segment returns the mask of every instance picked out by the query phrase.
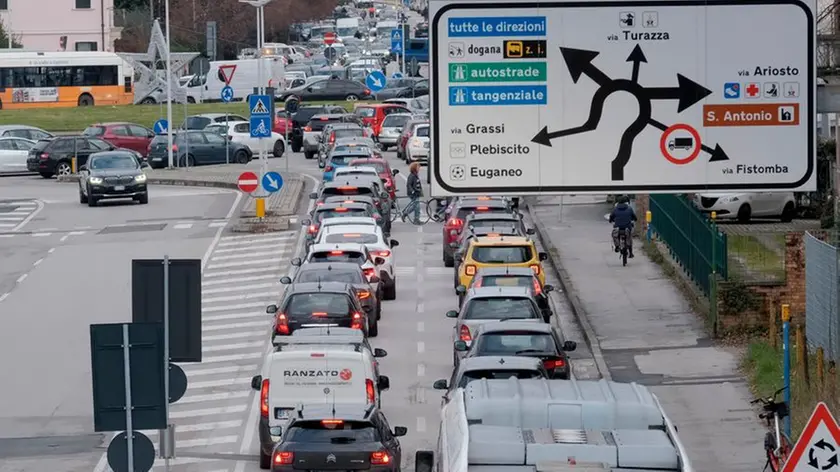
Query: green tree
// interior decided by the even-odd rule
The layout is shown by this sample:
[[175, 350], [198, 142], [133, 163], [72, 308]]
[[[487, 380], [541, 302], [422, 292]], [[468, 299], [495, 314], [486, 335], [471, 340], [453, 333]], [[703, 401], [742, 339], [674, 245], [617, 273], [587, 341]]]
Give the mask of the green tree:
[[140, 8], [144, 8], [148, 9], [149, 0], [115, 0], [114, 4], [114, 8], [117, 9], [134, 10]]
[[[0, 48], [6, 49], [9, 48], [9, 36], [2, 21], [0, 21]], [[22, 44], [12, 35], [11, 39], [12, 47], [15, 48], [21, 48]]]

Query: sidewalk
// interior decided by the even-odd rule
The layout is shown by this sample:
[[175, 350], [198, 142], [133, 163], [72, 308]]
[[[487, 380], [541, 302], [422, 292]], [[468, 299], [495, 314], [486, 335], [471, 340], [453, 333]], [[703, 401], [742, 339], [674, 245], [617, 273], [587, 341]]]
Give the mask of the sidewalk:
[[658, 396], [671, 420], [678, 426], [695, 471], [735, 472], [760, 470], [765, 462], [763, 443], [765, 431], [750, 403], [751, 394], [738, 369], [739, 358], [736, 350], [714, 345], [705, 332], [701, 321], [669, 279], [644, 253], [638, 240], [634, 242], [635, 256], [625, 268], [611, 247], [611, 226], [604, 217], [611, 209], [611, 205], [597, 202], [590, 196], [582, 196], [561, 198], [544, 196], [529, 205], [538, 233], [557, 267], [567, 294], [592, 346], [593, 355], [603, 376], [614, 381], [635, 382], [646, 385]]

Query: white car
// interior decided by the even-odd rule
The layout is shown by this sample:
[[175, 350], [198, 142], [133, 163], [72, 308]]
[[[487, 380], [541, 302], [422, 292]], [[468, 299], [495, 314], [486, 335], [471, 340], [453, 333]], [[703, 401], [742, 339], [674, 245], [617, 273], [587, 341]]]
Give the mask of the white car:
[[376, 169], [376, 168], [368, 166], [345, 166], [335, 168], [333, 180], [337, 179], [340, 177], [344, 177], [354, 175], [367, 175], [379, 179], [379, 174]]
[[735, 219], [743, 223], [749, 222], [751, 218], [780, 218], [782, 222], [790, 222], [796, 215], [796, 205], [794, 193], [790, 192], [757, 192], [753, 193], [738, 193], [732, 194], [714, 193], [694, 194], [694, 204], [701, 212], [709, 214], [715, 211], [717, 219], [724, 219], [728, 220]]
[[423, 124], [416, 127], [415, 131], [406, 146], [406, 163], [420, 162], [422, 164], [428, 164], [430, 149], [430, 128], [429, 124]]
[[[354, 262], [359, 264], [368, 280], [377, 275], [381, 266], [385, 264], [385, 259], [380, 256], [373, 256], [364, 244], [356, 243], [338, 243], [336, 244], [314, 244], [309, 247], [307, 255], [305, 259], [295, 258], [291, 260], [291, 265], [298, 267], [304, 263]], [[375, 286], [377, 293], [381, 294], [383, 286], [381, 279], [380, 281], [371, 283]]]
[[380, 281], [383, 285], [383, 300], [396, 300], [396, 282], [395, 278], [393, 248], [399, 245], [399, 241], [386, 239], [380, 226], [358, 225], [332, 225], [321, 229], [313, 247], [320, 245], [329, 246], [335, 244], [354, 243], [363, 244], [374, 258], [381, 257], [384, 263], [378, 264]]
[[[258, 156], [260, 151], [260, 139], [250, 137], [250, 123], [247, 121], [231, 121], [227, 123], [215, 123], [207, 126], [204, 130], [214, 132], [220, 135], [227, 135], [232, 142], [240, 143], [249, 147], [254, 156]], [[267, 151], [276, 157], [282, 157], [286, 148], [286, 142], [283, 135], [272, 131], [272, 137], [265, 140]]]
[[16, 137], [2, 137], [0, 140], [0, 173], [15, 173], [28, 171], [26, 162], [30, 149], [35, 145], [35, 141], [28, 139]]
[[321, 233], [328, 227], [334, 226], [336, 227], [341, 226], [356, 225], [376, 227], [380, 227], [374, 218], [366, 217], [342, 217], [340, 218], [326, 218], [321, 221], [318, 232], [313, 240], [313, 241], [317, 241], [321, 239]]

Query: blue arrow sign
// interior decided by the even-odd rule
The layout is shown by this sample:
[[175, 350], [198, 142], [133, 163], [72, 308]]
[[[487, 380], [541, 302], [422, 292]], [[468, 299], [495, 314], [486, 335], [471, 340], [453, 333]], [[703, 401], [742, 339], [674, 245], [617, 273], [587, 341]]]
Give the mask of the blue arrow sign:
[[401, 79], [404, 77], [402, 73], [398, 71], [396, 72], [394, 72], [391, 77], [393, 79]]
[[223, 102], [227, 103], [231, 102], [234, 97], [234, 91], [232, 87], [228, 85], [227, 85], [221, 89], [221, 93], [220, 95]]
[[154, 123], [153, 128], [154, 132], [157, 134], [164, 134], [168, 132], [168, 121], [165, 119], [159, 119]]
[[401, 29], [393, 29], [391, 32], [391, 51], [398, 54], [402, 54], [403, 51], [402, 46], [402, 33]]
[[366, 78], [366, 85], [371, 91], [376, 92], [381, 90], [385, 87], [387, 79], [384, 73], [378, 70], [374, 70], [369, 73]]
[[270, 171], [263, 175], [262, 180], [262, 186], [267, 192], [272, 193], [279, 191], [283, 185], [283, 181], [282, 177], [279, 173], [274, 171]]

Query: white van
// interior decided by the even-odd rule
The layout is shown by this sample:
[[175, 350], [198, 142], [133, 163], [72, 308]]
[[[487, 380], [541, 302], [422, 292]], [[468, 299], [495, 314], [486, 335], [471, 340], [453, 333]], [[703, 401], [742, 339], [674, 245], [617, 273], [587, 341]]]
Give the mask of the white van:
[[341, 18], [336, 20], [336, 33], [339, 38], [343, 40], [356, 37], [354, 36], [359, 32], [360, 20], [357, 16], [354, 18]]
[[254, 87], [260, 86], [259, 75], [259, 61], [263, 61], [263, 75], [265, 82], [262, 86], [275, 87], [275, 94], [278, 95], [285, 90], [285, 64], [283, 59], [278, 57], [270, 58], [236, 60], [234, 61], [212, 61], [206, 75], [198, 76], [187, 84], [187, 99], [189, 103], [221, 102], [221, 92], [225, 85], [225, 78], [232, 74], [230, 85], [233, 89], [233, 101], [245, 101], [253, 92]]
[[261, 463], [270, 458], [275, 444], [279, 439], [294, 411], [301, 404], [310, 404], [322, 402], [326, 404], [357, 404], [361, 406], [379, 404], [381, 392], [391, 387], [387, 376], [379, 376], [378, 383], [373, 361], [369, 351], [356, 349], [351, 345], [317, 345], [305, 344], [294, 347], [290, 345], [268, 355], [263, 365], [262, 374], [252, 378], [251, 387], [260, 392], [260, 418], [258, 427]]

